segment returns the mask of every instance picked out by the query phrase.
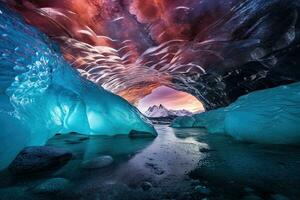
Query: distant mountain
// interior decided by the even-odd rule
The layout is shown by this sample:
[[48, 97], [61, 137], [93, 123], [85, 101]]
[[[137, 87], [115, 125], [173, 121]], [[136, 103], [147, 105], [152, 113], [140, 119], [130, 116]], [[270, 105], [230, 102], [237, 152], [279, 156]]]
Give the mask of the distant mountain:
[[184, 116], [188, 115], [192, 115], [193, 113], [183, 109], [181, 110], [169, 110], [162, 105], [160, 104], [159, 106], [155, 105], [152, 106], [148, 108], [148, 109], [145, 113], [146, 116], [152, 118], [170, 117]]

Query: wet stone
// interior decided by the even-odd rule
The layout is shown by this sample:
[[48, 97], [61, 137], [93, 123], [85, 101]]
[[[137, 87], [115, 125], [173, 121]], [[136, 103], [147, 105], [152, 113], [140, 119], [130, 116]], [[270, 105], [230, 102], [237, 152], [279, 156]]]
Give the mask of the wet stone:
[[85, 169], [97, 169], [106, 167], [112, 164], [113, 162], [113, 158], [111, 156], [105, 155], [107, 156], [101, 156], [94, 158], [90, 160], [84, 161], [81, 165], [82, 168]]
[[201, 153], [207, 153], [213, 151], [214, 151], [214, 150], [204, 147], [200, 147], [199, 150]]
[[152, 134], [148, 132], [133, 130], [131, 130], [129, 134], [129, 137], [133, 139], [140, 138], [152, 138], [157, 137]]
[[69, 161], [73, 156], [72, 152], [68, 150], [61, 148], [46, 146], [33, 146], [31, 147], [27, 147], [22, 150], [17, 156], [14, 161], [10, 164], [9, 169], [11, 173], [16, 174], [25, 174], [56, 169], [63, 166], [64, 165], [69, 162]]
[[146, 191], [152, 188], [152, 184], [149, 182], [144, 182], [141, 184], [141, 188], [145, 191]]

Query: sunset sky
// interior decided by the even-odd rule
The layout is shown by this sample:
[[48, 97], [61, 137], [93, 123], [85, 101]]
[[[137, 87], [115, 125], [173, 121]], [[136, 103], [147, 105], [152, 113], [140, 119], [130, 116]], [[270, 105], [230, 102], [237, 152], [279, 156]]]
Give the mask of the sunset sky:
[[203, 105], [193, 96], [187, 93], [183, 92], [177, 91], [168, 87], [163, 86], [156, 89], [149, 95], [144, 98], [139, 102], [138, 107], [139, 110], [144, 113], [149, 107], [153, 105], [157, 105], [161, 104], [165, 106], [166, 108], [175, 110], [184, 109], [194, 112], [204, 110]]

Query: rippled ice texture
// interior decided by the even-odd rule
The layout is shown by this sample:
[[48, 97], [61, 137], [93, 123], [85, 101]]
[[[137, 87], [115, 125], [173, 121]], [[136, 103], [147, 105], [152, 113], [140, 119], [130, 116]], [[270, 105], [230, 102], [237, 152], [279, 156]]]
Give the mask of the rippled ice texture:
[[292, 84], [250, 93], [239, 98], [238, 100], [227, 107], [199, 114], [189, 117], [180, 117], [175, 119], [172, 124], [173, 127], [206, 127], [210, 133], [225, 133], [239, 140], [262, 143], [283, 144], [300, 144], [300, 82]]
[[65, 62], [56, 46], [44, 35], [35, 29], [28, 25], [21, 19], [2, 4], [0, 4], [0, 108], [0, 169], [8, 165], [10, 162], [23, 147], [29, 145], [43, 145], [48, 139], [57, 133], [63, 133], [76, 132], [89, 135], [103, 135], [128, 134], [132, 129], [140, 131], [144, 131], [150, 134], [156, 135], [155, 130], [149, 122], [132, 106], [127, 101], [80, 77], [76, 71], [71, 68], [69, 64]]

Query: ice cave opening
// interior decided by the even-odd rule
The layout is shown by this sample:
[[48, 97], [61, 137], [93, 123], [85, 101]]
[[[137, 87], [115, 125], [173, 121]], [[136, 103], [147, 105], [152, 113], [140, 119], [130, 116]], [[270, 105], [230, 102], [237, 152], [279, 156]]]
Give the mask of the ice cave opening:
[[156, 106], [162, 105], [165, 109], [166, 110], [161, 110], [161, 112], [156, 114], [157, 117], [161, 117], [160, 116], [168, 113], [160, 113], [162, 112], [171, 110], [176, 111], [184, 110], [189, 112], [192, 113], [198, 113], [203, 112], [206, 110], [205, 109], [201, 101], [200, 101], [194, 96], [186, 92], [176, 90], [167, 86], [161, 86], [156, 88], [152, 91], [152, 92], [144, 97], [137, 103], [137, 107], [142, 113], [147, 115], [147, 112], [151, 107]]

